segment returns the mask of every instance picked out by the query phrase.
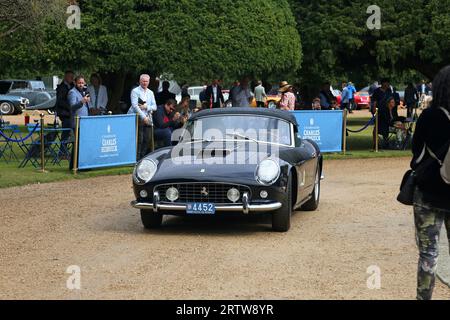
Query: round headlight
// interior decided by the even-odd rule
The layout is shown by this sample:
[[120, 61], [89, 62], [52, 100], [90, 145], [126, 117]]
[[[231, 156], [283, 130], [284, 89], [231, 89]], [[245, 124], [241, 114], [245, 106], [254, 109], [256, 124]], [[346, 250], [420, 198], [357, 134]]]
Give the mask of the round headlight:
[[235, 188], [230, 188], [227, 193], [227, 197], [230, 201], [234, 203], [238, 201], [240, 198], [240, 192]]
[[270, 185], [274, 183], [278, 178], [280, 174], [280, 167], [278, 163], [272, 159], [264, 159], [258, 166], [256, 172], [256, 178], [258, 182], [264, 185]]
[[169, 201], [173, 202], [177, 200], [179, 197], [179, 193], [177, 189], [173, 187], [172, 187], [166, 190], [166, 197]]
[[135, 175], [138, 180], [137, 182], [142, 183], [146, 183], [150, 181], [152, 179], [156, 172], [157, 168], [157, 164], [152, 160], [142, 160], [137, 166], [135, 171]]

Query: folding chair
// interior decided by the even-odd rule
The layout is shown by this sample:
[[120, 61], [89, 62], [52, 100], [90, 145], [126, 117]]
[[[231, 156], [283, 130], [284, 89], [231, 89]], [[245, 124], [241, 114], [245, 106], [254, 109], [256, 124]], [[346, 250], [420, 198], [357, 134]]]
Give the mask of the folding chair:
[[2, 130], [3, 134], [5, 134], [7, 138], [0, 136], [0, 143], [4, 143], [3, 147], [0, 144], [0, 159], [2, 159], [7, 163], [9, 163], [7, 157], [7, 153], [5, 152], [9, 151], [9, 161], [13, 161], [13, 157], [16, 161], [19, 161], [19, 159], [13, 147], [14, 147], [14, 142], [9, 140], [10, 139], [15, 139], [17, 135], [20, 131], [17, 125], [4, 125], [0, 130]]
[[[73, 144], [73, 140], [72, 129], [64, 128], [56, 128], [54, 129], [49, 129], [45, 131], [56, 133], [53, 139], [48, 138], [48, 143], [49, 152], [52, 157], [52, 164], [61, 166], [61, 160], [70, 160], [71, 155], [71, 151]], [[69, 139], [62, 140], [63, 134], [65, 132], [69, 132]]]
[[412, 130], [414, 122], [408, 121], [396, 121], [390, 126], [389, 130], [389, 134], [387, 142], [387, 148], [394, 150], [406, 150], [411, 147], [412, 143], [413, 130]]

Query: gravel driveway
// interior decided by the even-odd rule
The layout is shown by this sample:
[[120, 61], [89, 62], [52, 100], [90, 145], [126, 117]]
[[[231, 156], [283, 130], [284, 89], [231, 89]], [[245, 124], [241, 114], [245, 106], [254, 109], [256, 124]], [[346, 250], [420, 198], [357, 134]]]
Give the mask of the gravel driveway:
[[[0, 299], [234, 299], [415, 299], [417, 253], [411, 209], [396, 203], [395, 198], [400, 180], [408, 165], [409, 159], [375, 159], [368, 160], [329, 161], [325, 162], [325, 172], [320, 209], [314, 213], [299, 212], [294, 215], [290, 232], [283, 234], [270, 232], [270, 219], [263, 217], [190, 219], [173, 217], [166, 218], [163, 230], [149, 232], [143, 229], [138, 212], [130, 207], [129, 202], [133, 198], [130, 176], [106, 177], [4, 189], [0, 193]], [[81, 267], [81, 290], [70, 290], [65, 286], [69, 275], [66, 271], [72, 264]], [[368, 289], [367, 280], [371, 275], [366, 272], [370, 266], [377, 266], [381, 272], [381, 289]], [[450, 289], [438, 282], [434, 298], [450, 299]]]

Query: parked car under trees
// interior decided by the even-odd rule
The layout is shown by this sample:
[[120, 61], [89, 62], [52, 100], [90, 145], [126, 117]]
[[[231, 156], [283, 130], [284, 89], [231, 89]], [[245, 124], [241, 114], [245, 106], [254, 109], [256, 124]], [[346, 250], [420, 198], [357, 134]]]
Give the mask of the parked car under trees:
[[26, 110], [46, 110], [52, 114], [56, 103], [56, 92], [47, 90], [43, 81], [33, 80], [0, 80], [0, 94], [6, 95], [23, 97], [28, 99], [29, 103], [26, 107]]

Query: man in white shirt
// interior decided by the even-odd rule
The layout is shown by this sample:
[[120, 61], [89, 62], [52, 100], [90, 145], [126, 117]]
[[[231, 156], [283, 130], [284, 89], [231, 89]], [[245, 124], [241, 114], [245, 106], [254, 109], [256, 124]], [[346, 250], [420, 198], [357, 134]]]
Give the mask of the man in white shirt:
[[102, 83], [100, 76], [97, 74], [92, 74], [90, 80], [90, 84], [88, 87], [88, 91], [90, 95], [89, 112], [92, 115], [97, 115], [102, 113], [106, 111], [108, 102], [108, 96], [107, 89]]
[[138, 132], [138, 160], [139, 160], [146, 156], [150, 151], [150, 145], [152, 130], [152, 112], [157, 110], [157, 107], [154, 94], [148, 87], [150, 82], [150, 76], [146, 74], [140, 75], [140, 86], [132, 90], [131, 95], [131, 106], [127, 114], [138, 114], [140, 118]]
[[219, 84], [219, 80], [215, 79], [210, 86], [207, 87], [206, 92], [206, 98], [209, 103], [211, 108], [221, 108], [222, 106], [225, 102], [223, 95], [221, 86]]

